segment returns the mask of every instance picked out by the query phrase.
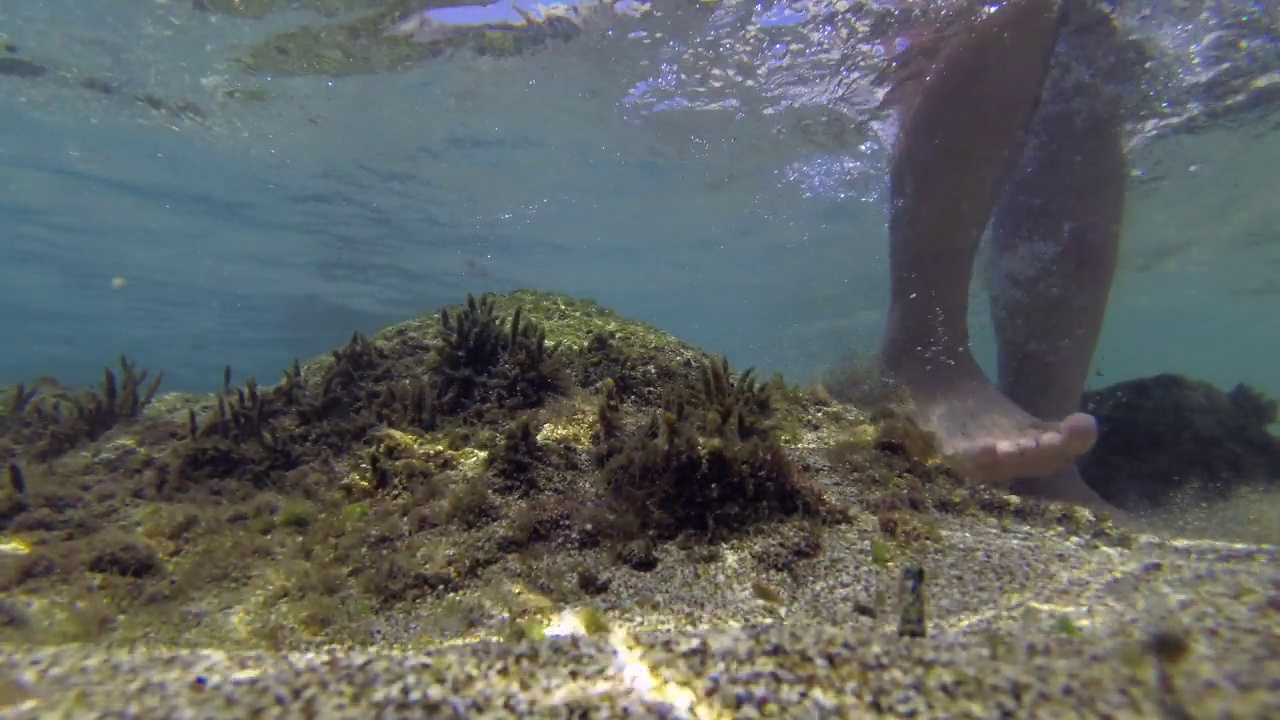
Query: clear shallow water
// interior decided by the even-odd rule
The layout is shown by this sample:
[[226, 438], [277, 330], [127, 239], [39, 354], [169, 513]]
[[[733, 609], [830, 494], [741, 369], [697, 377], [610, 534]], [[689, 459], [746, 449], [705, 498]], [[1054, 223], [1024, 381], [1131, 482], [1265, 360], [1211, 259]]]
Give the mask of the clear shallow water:
[[[727, 111], [684, 110], [647, 116], [624, 102], [635, 87], [661, 69], [658, 44], [598, 34], [522, 58], [453, 57], [397, 72], [335, 79], [247, 77], [225, 61], [233, 47], [319, 17], [295, 12], [251, 22], [201, 14], [180, 3], [84, 3], [19, 0], [0, 10], [1, 30], [25, 57], [51, 68], [43, 79], [0, 77], [0, 311], [9, 340], [0, 356], [0, 383], [51, 373], [71, 382], [89, 382], [121, 351], [167, 373], [169, 389], [209, 389], [228, 361], [240, 372], [271, 378], [294, 357], [325, 351], [359, 328], [367, 331], [479, 291], [529, 286], [588, 296], [729, 356], [734, 363], [804, 378], [836, 361], [847, 350], [875, 349], [886, 292], [882, 149], [874, 132], [831, 133], [839, 115], [811, 105], [769, 114], [769, 101]], [[1243, 380], [1280, 395], [1274, 363], [1280, 344], [1276, 187], [1280, 185], [1280, 134], [1265, 107], [1193, 134], [1174, 133], [1136, 148], [1123, 265], [1097, 360], [1099, 384], [1167, 370], [1229, 386]], [[203, 107], [204, 122], [190, 122], [151, 110], [126, 97], [137, 92], [188, 100]], [[272, 93], [264, 104], [230, 100], [221, 90], [252, 85]], [[109, 78], [119, 92], [88, 93], [72, 80], [89, 74]], [[976, 342], [989, 360], [989, 335], [979, 302]], [[677, 38], [696, 26], [682, 15], [666, 27]]]

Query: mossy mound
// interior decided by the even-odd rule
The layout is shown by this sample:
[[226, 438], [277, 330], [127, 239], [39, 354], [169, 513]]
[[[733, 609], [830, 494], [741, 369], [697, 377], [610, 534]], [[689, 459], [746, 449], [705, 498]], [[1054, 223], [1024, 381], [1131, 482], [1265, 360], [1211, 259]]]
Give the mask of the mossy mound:
[[800, 583], [823, 552], [825, 534], [837, 526], [880, 539], [879, 561], [938, 541], [937, 525], [951, 518], [1018, 518], [1106, 538], [1109, 526], [1066, 508], [1019, 501], [994, 490], [969, 487], [933, 457], [928, 437], [891, 411], [872, 417], [776, 378], [765, 384], [652, 327], [622, 318], [595, 304], [538, 291], [480, 297], [351, 341], [330, 354], [290, 367], [276, 386], [233, 382], [230, 367], [213, 396], [158, 396], [131, 363], [123, 364], [124, 381], [77, 393], [45, 381], [8, 390], [0, 441], [10, 477], [0, 484], [0, 589], [4, 594], [0, 639], [30, 643], [140, 641], [224, 647], [296, 647], [331, 642], [434, 644], [458, 637], [515, 633], [559, 605], [606, 601], [619, 585], [630, 588], [666, 564], [722, 562], [719, 546], [739, 547], [762, 571], [787, 573]]
[[1275, 487], [1280, 481], [1280, 438], [1268, 428], [1277, 422], [1277, 403], [1247, 385], [1239, 385], [1227, 393], [1208, 383], [1164, 373], [1154, 377], [1125, 381], [1085, 395], [1084, 409], [1097, 417], [1102, 430], [1096, 447], [1082, 460], [1081, 471], [1086, 481], [1106, 499], [1125, 509], [1141, 509], [1164, 505], [1189, 495], [1205, 499], [1221, 498], [1240, 488]]
[[[333, 17], [347, 13], [374, 10], [381, 8], [389, 3], [385, 0], [192, 0], [192, 6], [199, 11], [246, 19], [259, 19], [276, 12], [295, 11], [310, 11], [326, 17]], [[409, 3], [399, 2], [403, 6]]]
[[401, 13], [402, 2], [391, 2], [387, 8], [356, 19], [320, 25], [307, 25], [275, 34], [246, 48], [234, 61], [249, 72], [274, 76], [322, 75], [335, 77], [396, 70], [413, 63], [442, 54], [446, 49], [445, 45], [419, 43], [410, 38], [388, 35], [387, 30]]

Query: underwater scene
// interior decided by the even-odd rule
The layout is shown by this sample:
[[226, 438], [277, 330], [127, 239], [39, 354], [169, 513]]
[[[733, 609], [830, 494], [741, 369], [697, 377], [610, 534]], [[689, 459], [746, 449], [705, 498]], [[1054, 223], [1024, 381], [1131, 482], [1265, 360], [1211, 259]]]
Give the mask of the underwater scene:
[[135, 0], [5, 0], [0, 6], [0, 354], [0, 718], [1186, 718], [1280, 719], [1280, 6], [1272, 0]]

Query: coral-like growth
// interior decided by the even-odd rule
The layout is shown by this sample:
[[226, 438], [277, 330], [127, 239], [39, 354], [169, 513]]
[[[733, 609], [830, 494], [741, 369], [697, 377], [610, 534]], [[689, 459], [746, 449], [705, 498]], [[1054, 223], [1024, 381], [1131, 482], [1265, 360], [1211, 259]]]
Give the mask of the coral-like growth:
[[725, 360], [707, 365], [697, 388], [671, 388], [662, 409], [629, 435], [607, 439], [610, 410], [602, 408], [601, 454], [607, 460], [602, 474], [610, 497], [619, 512], [638, 520], [640, 529], [663, 539], [690, 530], [713, 538], [740, 531], [752, 523], [797, 514], [820, 515], [824, 507], [819, 494], [800, 477], [772, 429], [769, 397], [754, 382], [751, 369], [731, 377]]

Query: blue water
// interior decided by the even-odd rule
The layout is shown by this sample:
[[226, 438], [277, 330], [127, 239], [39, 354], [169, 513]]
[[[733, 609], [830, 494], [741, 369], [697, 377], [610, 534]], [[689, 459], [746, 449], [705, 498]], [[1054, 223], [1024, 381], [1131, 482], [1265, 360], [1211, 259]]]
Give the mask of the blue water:
[[[885, 305], [884, 150], [874, 133], [830, 139], [788, 129], [823, 120], [812, 107], [786, 115], [692, 109], [652, 115], [637, 114], [624, 101], [655, 69], [657, 45], [605, 35], [520, 58], [453, 57], [390, 73], [339, 78], [251, 78], [225, 61], [236, 46], [319, 17], [295, 12], [251, 22], [197, 13], [185, 3], [83, 3], [70, 0], [5, 0], [0, 30], [28, 58], [52, 68], [45, 78], [0, 77], [0, 307], [6, 341], [0, 355], [0, 384], [46, 374], [88, 384], [121, 352], [165, 373], [167, 389], [211, 389], [228, 362], [241, 374], [272, 378], [293, 358], [322, 352], [350, 336], [462, 299], [467, 292], [532, 287], [590, 297], [746, 365], [804, 380], [853, 351], [874, 351]], [[1095, 386], [1169, 370], [1229, 386], [1244, 380], [1280, 396], [1280, 202], [1280, 129], [1266, 107], [1191, 133], [1173, 133], [1136, 148], [1122, 265], [1096, 364]], [[148, 109], [124, 96], [87, 93], [58, 74], [101, 74], [127, 90], [200, 103], [209, 119], [192, 123]], [[973, 307], [977, 348], [986, 362], [992, 356], [984, 305]], [[263, 87], [272, 94], [263, 104], [227, 99], [225, 87]]]

